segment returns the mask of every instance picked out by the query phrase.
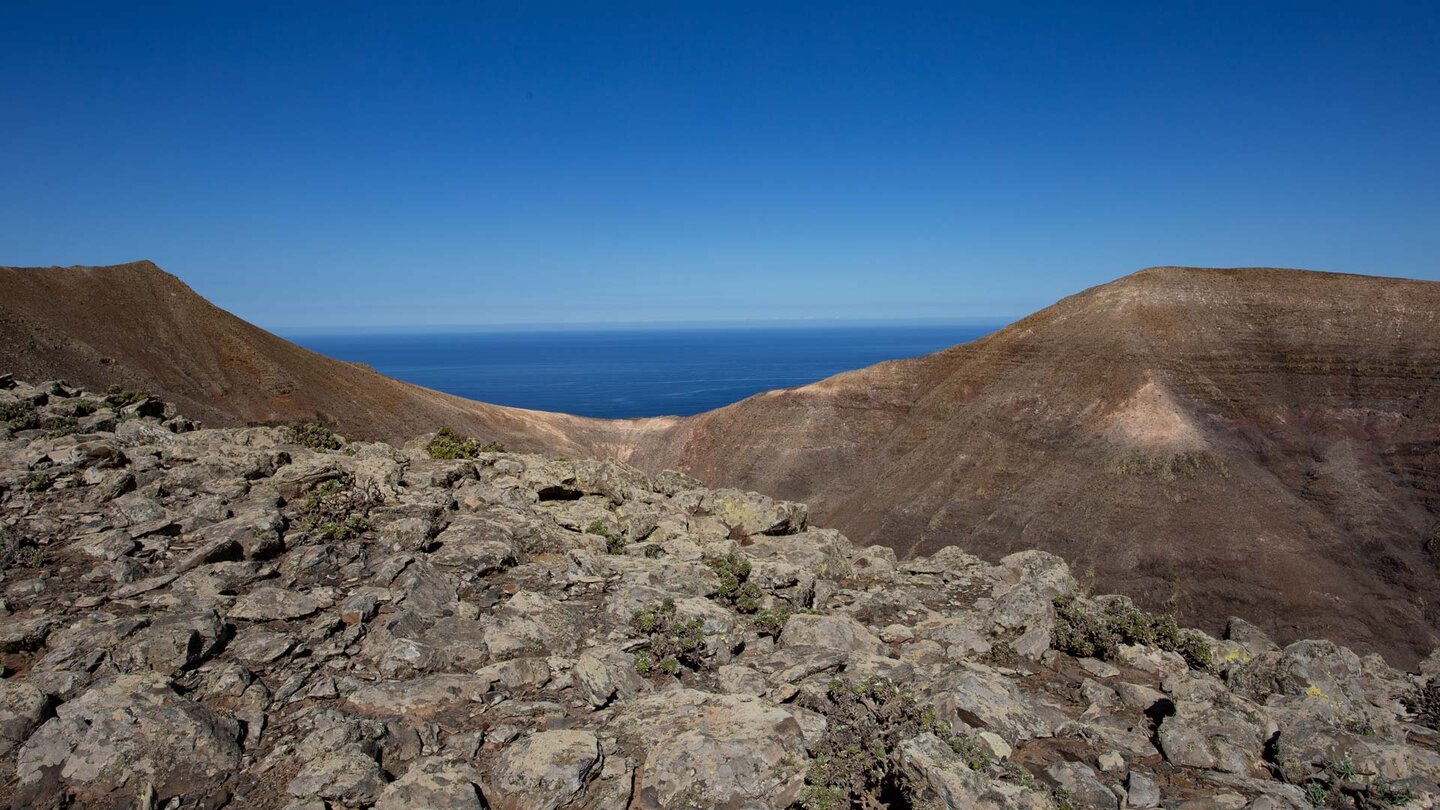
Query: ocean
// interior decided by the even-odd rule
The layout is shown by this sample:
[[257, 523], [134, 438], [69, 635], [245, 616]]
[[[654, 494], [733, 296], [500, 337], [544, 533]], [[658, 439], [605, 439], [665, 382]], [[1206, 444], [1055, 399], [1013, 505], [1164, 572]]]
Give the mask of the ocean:
[[888, 325], [884, 326], [687, 328], [563, 331], [384, 333], [285, 333], [285, 337], [305, 347], [338, 360], [366, 363], [388, 376], [463, 397], [503, 405], [606, 418], [688, 415], [727, 405], [766, 390], [801, 385], [886, 360], [921, 355], [978, 338], [997, 329], [999, 325]]

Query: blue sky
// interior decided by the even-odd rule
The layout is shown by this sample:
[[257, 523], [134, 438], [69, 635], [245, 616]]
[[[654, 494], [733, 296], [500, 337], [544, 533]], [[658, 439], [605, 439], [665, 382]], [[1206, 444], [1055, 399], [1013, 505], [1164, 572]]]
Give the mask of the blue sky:
[[847, 3], [81, 3], [8, 1], [0, 9], [0, 265], [99, 264], [149, 257], [223, 307], [269, 328], [558, 322], [1011, 317], [1149, 264], [1280, 265], [1440, 280], [1440, 4], [1423, 2]]

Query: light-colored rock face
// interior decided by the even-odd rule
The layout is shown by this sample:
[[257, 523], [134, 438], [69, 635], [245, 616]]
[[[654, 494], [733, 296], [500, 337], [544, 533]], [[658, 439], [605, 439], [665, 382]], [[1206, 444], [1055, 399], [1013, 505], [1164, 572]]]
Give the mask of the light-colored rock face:
[[58, 780], [83, 802], [102, 804], [141, 792], [147, 786], [164, 796], [216, 797], [225, 795], [224, 785], [231, 779], [241, 757], [238, 724], [207, 707], [178, 696], [164, 676], [154, 673], [120, 675], [98, 683], [58, 707], [56, 716], [30, 734], [16, 761], [17, 799], [40, 803]]
[[642, 782], [637, 799], [641, 808], [695, 807], [740, 808], [787, 807], [798, 798], [803, 785], [804, 739], [800, 725], [788, 711], [760, 699], [738, 695], [717, 695], [688, 689], [661, 693], [633, 702], [619, 717], [617, 729], [621, 735], [634, 738], [643, 751]]
[[498, 810], [552, 810], [574, 797], [597, 771], [603, 759], [598, 740], [594, 732], [579, 730], [556, 730], [539, 732], [509, 744], [499, 756], [492, 769], [485, 793], [487, 801]]
[[0, 400], [26, 408], [76, 430], [25, 429], [0, 433], [0, 665], [0, 798], [13, 806], [407, 808], [728, 808], [945, 807], [950, 808], [1301, 807], [1317, 789], [1362, 808], [1438, 795], [1437, 690], [1417, 691], [1440, 667], [1412, 677], [1323, 641], [1276, 647], [1252, 626], [1232, 621], [1233, 639], [1203, 641], [1214, 653], [1204, 674], [1185, 638], [1136, 617], [1106, 625], [1111, 598], [1084, 598], [1059, 557], [1027, 551], [991, 563], [953, 548], [908, 560], [808, 524], [805, 507], [733, 490], [710, 490], [679, 474], [648, 476], [619, 464], [487, 452], [472, 460], [431, 460], [421, 448], [340, 442], [320, 452], [294, 443], [288, 429], [199, 430], [153, 403], [122, 419], [99, 397], [59, 385], [4, 382]]

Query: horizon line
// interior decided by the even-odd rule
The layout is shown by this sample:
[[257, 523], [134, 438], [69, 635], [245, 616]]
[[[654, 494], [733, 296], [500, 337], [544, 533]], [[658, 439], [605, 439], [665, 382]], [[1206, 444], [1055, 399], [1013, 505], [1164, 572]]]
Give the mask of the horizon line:
[[290, 325], [261, 327], [278, 335], [374, 334], [449, 334], [531, 332], [651, 331], [774, 329], [797, 329], [837, 327], [933, 326], [1003, 327], [1015, 321], [1018, 317], [1006, 315], [993, 317], [969, 316], [942, 318], [809, 318], [595, 321], [519, 322], [464, 324], [322, 325]]

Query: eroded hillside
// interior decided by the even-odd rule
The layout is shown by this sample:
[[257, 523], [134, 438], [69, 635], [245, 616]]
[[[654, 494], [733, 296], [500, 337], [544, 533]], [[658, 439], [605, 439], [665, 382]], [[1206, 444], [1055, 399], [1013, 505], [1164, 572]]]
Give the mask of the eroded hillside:
[[675, 467], [715, 485], [735, 486], [808, 502], [821, 520], [866, 543], [881, 543], [908, 555], [958, 545], [991, 560], [1026, 548], [1043, 548], [1069, 559], [1084, 578], [1218, 631], [1220, 616], [1240, 613], [1286, 639], [1321, 634], [1412, 663], [1434, 646], [1440, 621], [1440, 574], [1436, 554], [1440, 507], [1440, 284], [1289, 270], [1157, 268], [1078, 294], [981, 340], [921, 358], [886, 363], [792, 390], [772, 392], [687, 420], [631, 459], [642, 468]]
[[344, 440], [316, 426], [200, 429], [159, 400], [0, 379], [0, 531], [5, 559], [0, 637], [0, 791], [14, 807], [477, 808], [899, 808], [1429, 807], [1440, 794], [1435, 659], [1411, 676], [1323, 640], [1279, 648], [1254, 626], [1233, 620], [1223, 641], [1185, 630], [1118, 597], [1087, 597], [1061, 558], [1032, 549], [989, 563], [952, 546], [910, 560], [811, 525], [806, 506], [737, 490], [708, 489], [681, 473], [646, 474], [623, 464], [490, 452], [458, 435], [399, 446]]
[[99, 389], [114, 383], [175, 400], [184, 411], [214, 427], [318, 419], [353, 437], [398, 441], [448, 425], [510, 449], [626, 461], [649, 472], [678, 468], [705, 482], [809, 503], [817, 518], [864, 543], [885, 545], [905, 556], [957, 545], [991, 562], [1015, 551], [1041, 547], [1069, 559], [1083, 580], [1219, 633], [1221, 616], [1243, 615], [1284, 641], [1322, 635], [1411, 666], [1435, 644], [1440, 623], [1440, 437], [1440, 284], [1290, 270], [1154, 268], [1072, 296], [982, 340], [920, 358], [886, 363], [799, 388], [766, 393], [698, 417], [607, 421], [497, 407], [440, 394], [308, 352], [211, 306], [170, 274], [146, 262], [105, 268], [0, 269], [0, 364], [35, 379], [64, 378]]

